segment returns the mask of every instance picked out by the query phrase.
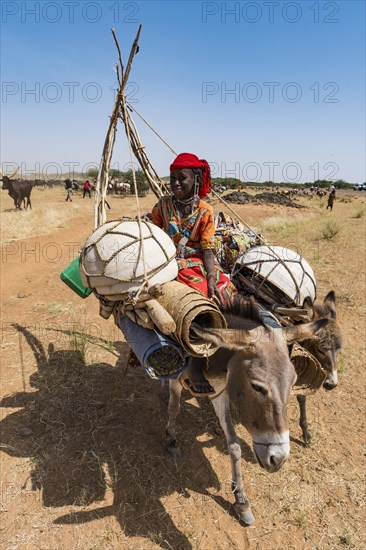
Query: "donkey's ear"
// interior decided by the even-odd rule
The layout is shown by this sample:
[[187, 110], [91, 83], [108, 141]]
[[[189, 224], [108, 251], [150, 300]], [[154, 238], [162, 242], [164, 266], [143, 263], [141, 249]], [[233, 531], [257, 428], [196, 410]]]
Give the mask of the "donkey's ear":
[[329, 321], [328, 319], [320, 319], [309, 323], [286, 327], [284, 330], [284, 334], [287, 342], [289, 344], [296, 342], [300, 342], [304, 340], [309, 339], [315, 336], [320, 330], [328, 325]]
[[326, 296], [323, 302], [323, 303], [328, 309], [332, 318], [336, 318], [336, 296], [334, 290], [331, 290]]
[[190, 340], [196, 344], [206, 344], [220, 348], [236, 351], [244, 351], [251, 355], [254, 353], [256, 342], [260, 339], [261, 333], [254, 330], [248, 331], [244, 330], [240, 331], [233, 329], [206, 329], [195, 323], [192, 323], [190, 329]]
[[223, 340], [222, 329], [208, 329], [204, 328], [198, 324], [193, 322], [190, 327], [189, 336], [190, 341], [197, 343], [205, 343], [213, 345], [217, 347], [221, 347]]

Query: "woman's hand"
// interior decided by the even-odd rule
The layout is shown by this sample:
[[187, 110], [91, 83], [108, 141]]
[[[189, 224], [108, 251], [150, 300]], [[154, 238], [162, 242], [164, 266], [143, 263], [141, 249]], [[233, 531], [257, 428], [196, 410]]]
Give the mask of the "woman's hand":
[[209, 298], [213, 298], [215, 295], [217, 290], [216, 287], [215, 278], [214, 274], [208, 274], [207, 277], [208, 297]]
[[203, 263], [207, 274], [206, 276], [208, 291], [208, 298], [213, 298], [215, 294], [216, 283], [215, 276], [214, 253], [212, 249], [204, 249], [203, 252]]
[[[152, 214], [149, 212], [148, 212], [141, 215], [141, 220], [148, 222], [152, 222], [153, 218], [152, 219]], [[138, 218], [138, 216], [136, 216], [136, 221]]]

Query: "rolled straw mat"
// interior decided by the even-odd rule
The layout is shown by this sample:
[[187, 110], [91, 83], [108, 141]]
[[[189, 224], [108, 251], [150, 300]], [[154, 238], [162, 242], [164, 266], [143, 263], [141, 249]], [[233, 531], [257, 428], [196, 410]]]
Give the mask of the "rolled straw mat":
[[297, 379], [293, 388], [293, 391], [297, 394], [301, 394], [306, 395], [311, 394], [318, 390], [322, 385], [326, 377], [326, 374], [318, 360], [309, 352], [297, 343], [296, 342], [293, 346], [290, 358], [295, 368], [297, 375]]
[[171, 336], [179, 342], [185, 351], [191, 355], [200, 357], [213, 355], [219, 348], [213, 344], [208, 344], [202, 340], [196, 339], [191, 342], [190, 335], [190, 330], [192, 323], [199, 324], [202, 328], [221, 329], [226, 328], [226, 320], [216, 305], [205, 297], [195, 290], [183, 284], [176, 281], [173, 281], [163, 284], [163, 295], [156, 299], [162, 305], [175, 321], [176, 325], [176, 331]]

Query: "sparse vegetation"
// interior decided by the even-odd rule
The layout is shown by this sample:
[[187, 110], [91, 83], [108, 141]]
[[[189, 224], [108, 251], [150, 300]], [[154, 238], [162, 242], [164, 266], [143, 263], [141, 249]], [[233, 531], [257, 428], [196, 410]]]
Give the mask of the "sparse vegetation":
[[343, 536], [341, 536], [339, 537], [340, 543], [343, 545], [348, 546], [352, 544], [352, 539], [351, 535], [347, 534]]
[[365, 207], [363, 206], [357, 209], [352, 217], [352, 218], [357, 219], [359, 219], [363, 217], [365, 213]]
[[70, 349], [79, 353], [84, 362], [86, 362], [86, 358], [87, 352], [89, 345], [89, 340], [86, 334], [75, 329], [75, 330], [71, 331], [70, 336]]
[[321, 229], [320, 238], [326, 240], [333, 240], [338, 235], [340, 231], [340, 227], [338, 223], [334, 220], [327, 220]]
[[303, 511], [294, 516], [292, 520], [291, 520], [294, 525], [299, 528], [304, 526], [306, 522], [307, 516], [307, 512], [305, 511]]
[[[11, 209], [1, 213], [1, 231], [3, 241], [15, 241], [28, 238], [37, 235], [43, 235], [53, 233], [59, 225], [64, 225], [65, 221], [80, 215], [79, 208], [75, 201], [71, 204], [65, 203], [62, 195], [57, 199], [54, 191], [49, 191], [45, 190], [44, 194], [51, 195], [56, 198], [49, 206], [41, 205], [37, 205], [36, 195], [32, 196], [33, 202], [33, 208], [23, 211]], [[50, 257], [51, 257], [51, 246], [48, 245]], [[43, 250], [44, 253], [48, 252]]]
[[299, 235], [303, 236], [305, 228], [308, 223], [309, 215], [307, 216], [301, 215], [295, 218], [290, 216], [286, 217], [272, 217], [262, 223], [260, 229], [260, 233], [266, 237], [271, 238], [272, 242], [276, 240], [296, 237], [297, 241]]
[[341, 351], [343, 352], [340, 352], [337, 359], [338, 371], [339, 374], [342, 375], [346, 372], [347, 368], [346, 359], [346, 355], [345, 351]]
[[47, 311], [48, 313], [57, 315], [65, 313], [70, 313], [74, 308], [73, 303], [69, 302], [64, 304], [59, 303], [49, 304], [47, 307]]
[[353, 200], [352, 196], [348, 195], [346, 195], [342, 197], [339, 200], [339, 202], [349, 204], [347, 203], [351, 203]]

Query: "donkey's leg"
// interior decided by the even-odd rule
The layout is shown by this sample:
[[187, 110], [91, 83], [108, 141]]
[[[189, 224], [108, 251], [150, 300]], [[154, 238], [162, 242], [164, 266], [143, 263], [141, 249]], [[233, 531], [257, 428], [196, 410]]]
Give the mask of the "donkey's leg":
[[163, 401], [167, 404], [168, 404], [170, 395], [169, 385], [169, 381], [167, 380], [165, 380], [161, 382], [161, 392]]
[[250, 524], [254, 522], [254, 517], [251, 510], [249, 501], [245, 492], [240, 466], [241, 454], [241, 448], [232, 421], [230, 410], [229, 398], [225, 390], [217, 397], [212, 399], [212, 403], [226, 438], [228, 450], [231, 458], [232, 472], [232, 488], [235, 498], [235, 503], [234, 507], [239, 519], [246, 524]]
[[297, 395], [297, 399], [299, 406], [300, 414], [300, 418], [299, 423], [302, 430], [303, 439], [306, 445], [309, 445], [311, 441], [311, 435], [308, 429], [307, 413], [306, 406], [306, 396], [304, 395]]
[[176, 438], [176, 427], [175, 429], [176, 419], [180, 410], [180, 400], [182, 389], [181, 383], [177, 380], [174, 379], [169, 381], [169, 391], [170, 389], [168, 408], [168, 421], [166, 429], [166, 433], [167, 437], [166, 442], [167, 449], [173, 458], [177, 459], [181, 459], [181, 452], [178, 445]]

